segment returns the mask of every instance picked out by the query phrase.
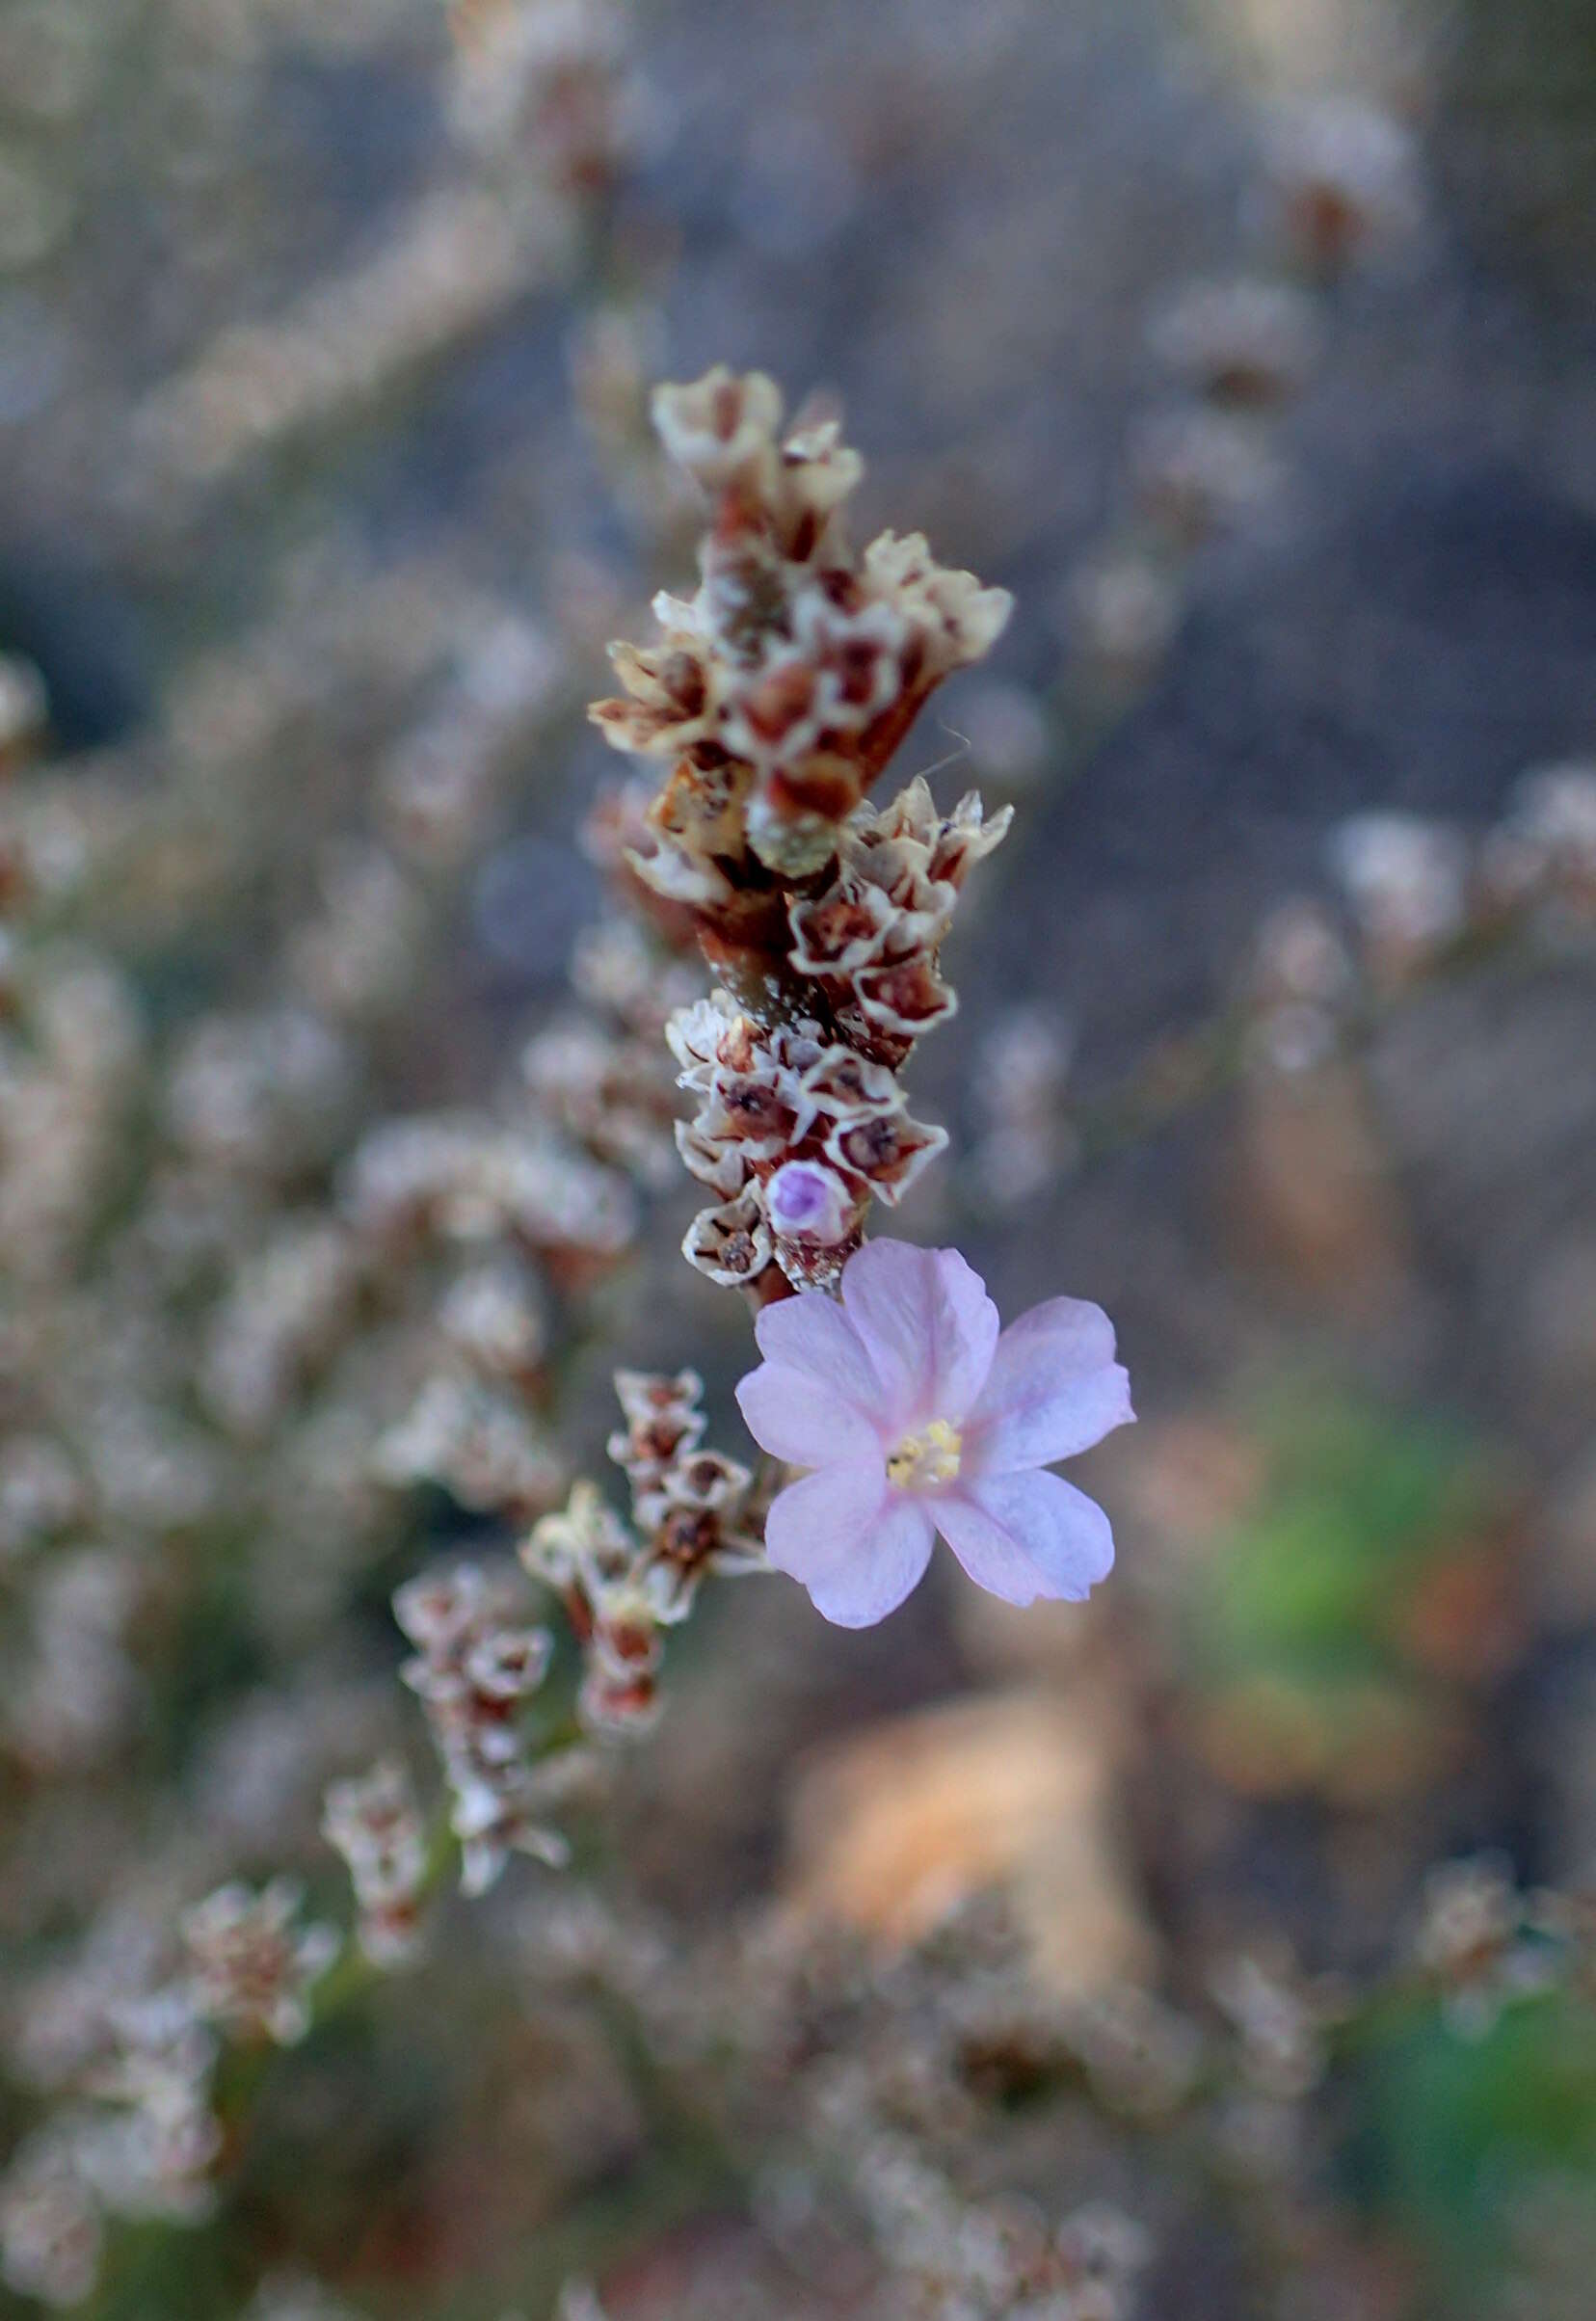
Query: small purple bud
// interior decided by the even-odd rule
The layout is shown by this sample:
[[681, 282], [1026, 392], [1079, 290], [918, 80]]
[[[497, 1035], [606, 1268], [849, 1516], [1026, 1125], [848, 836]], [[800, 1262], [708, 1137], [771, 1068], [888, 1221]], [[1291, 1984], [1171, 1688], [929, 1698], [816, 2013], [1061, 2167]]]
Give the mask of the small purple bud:
[[845, 1240], [854, 1223], [854, 1205], [839, 1175], [821, 1163], [792, 1160], [774, 1172], [765, 1188], [765, 1206], [771, 1228], [778, 1237], [824, 1247], [836, 1245]]

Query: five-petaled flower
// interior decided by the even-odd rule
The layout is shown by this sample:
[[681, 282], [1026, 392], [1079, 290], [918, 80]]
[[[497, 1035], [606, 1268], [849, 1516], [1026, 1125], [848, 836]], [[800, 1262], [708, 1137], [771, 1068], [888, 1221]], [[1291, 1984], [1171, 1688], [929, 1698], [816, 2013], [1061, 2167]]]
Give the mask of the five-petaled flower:
[[855, 1253], [842, 1272], [839, 1300], [812, 1292], [766, 1307], [756, 1323], [762, 1362], [736, 1389], [743, 1415], [758, 1443], [780, 1460], [814, 1470], [782, 1490], [769, 1510], [765, 1541], [771, 1563], [802, 1581], [822, 1614], [842, 1626], [869, 1626], [899, 1606], [924, 1574], [938, 1532], [977, 1585], [1015, 1604], [1045, 1597], [1081, 1600], [1112, 1566], [1113, 1537], [1104, 1509], [1048, 1467], [1085, 1450], [1132, 1417], [1127, 1374], [1114, 1360], [1113, 1327], [1098, 1306], [1066, 1297], [1046, 1301], [1004, 1331], [983, 1283], [958, 1253], [877, 1240]]

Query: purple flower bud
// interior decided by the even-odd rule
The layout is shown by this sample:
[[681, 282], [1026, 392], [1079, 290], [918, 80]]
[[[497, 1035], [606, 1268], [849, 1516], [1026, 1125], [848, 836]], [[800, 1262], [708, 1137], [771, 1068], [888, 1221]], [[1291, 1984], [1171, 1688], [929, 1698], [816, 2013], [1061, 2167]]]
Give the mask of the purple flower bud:
[[772, 1231], [780, 1238], [833, 1247], [846, 1239], [854, 1223], [854, 1204], [840, 1177], [831, 1168], [811, 1160], [788, 1160], [772, 1175], [765, 1188], [765, 1206]]

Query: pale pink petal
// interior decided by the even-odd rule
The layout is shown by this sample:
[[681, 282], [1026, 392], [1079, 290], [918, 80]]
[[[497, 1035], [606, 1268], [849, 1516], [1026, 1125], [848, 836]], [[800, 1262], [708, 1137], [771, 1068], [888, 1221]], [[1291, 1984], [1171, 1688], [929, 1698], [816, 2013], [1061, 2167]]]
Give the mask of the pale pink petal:
[[956, 1250], [926, 1250], [890, 1240], [867, 1243], [850, 1259], [842, 1276], [841, 1298], [880, 1381], [885, 1434], [891, 1437], [938, 1418], [958, 1424], [979, 1394], [991, 1364], [998, 1331], [998, 1312], [979, 1278]]
[[[811, 1373], [768, 1360], [741, 1380], [734, 1391], [745, 1422], [756, 1442], [771, 1455], [802, 1467], [819, 1467], [841, 1461], [879, 1460], [883, 1445], [869, 1418], [831, 1387], [818, 1381]], [[808, 1302], [807, 1296], [784, 1302], [789, 1306]]]
[[1007, 1328], [998, 1339], [991, 1370], [965, 1427], [967, 1465], [977, 1472], [1001, 1473], [1041, 1466], [1079, 1454], [1132, 1418], [1128, 1374], [1113, 1361], [1114, 1332], [1107, 1316], [1095, 1304], [1060, 1297], [1037, 1307]]
[[774, 1566], [805, 1582], [845, 1555], [861, 1540], [883, 1511], [889, 1493], [883, 1460], [878, 1451], [871, 1458], [830, 1465], [792, 1483], [778, 1494], [767, 1515], [764, 1544]]
[[1095, 1502], [1057, 1476], [1039, 1469], [1011, 1474], [978, 1476], [930, 1502], [937, 1526], [971, 1578], [979, 1586], [1014, 1604], [1027, 1604], [1039, 1596], [1081, 1601], [1113, 1565], [1113, 1544], [1109, 1519]]
[[824, 1292], [808, 1292], [765, 1306], [756, 1319], [755, 1333], [759, 1350], [767, 1362], [808, 1374], [815, 1384], [864, 1413], [875, 1415], [881, 1402], [880, 1385], [855, 1327], [841, 1307]]
[[805, 1580], [812, 1602], [824, 1617], [837, 1624], [857, 1629], [874, 1624], [897, 1609], [924, 1575], [936, 1537], [927, 1503], [892, 1493], [878, 1518], [851, 1547]]
[[833, 1465], [794, 1482], [777, 1496], [767, 1516], [765, 1539], [771, 1563], [802, 1581], [821, 1614], [838, 1624], [859, 1628], [873, 1624], [900, 1604], [924, 1573], [935, 1536], [926, 1507], [889, 1490], [879, 1452], [871, 1460]]

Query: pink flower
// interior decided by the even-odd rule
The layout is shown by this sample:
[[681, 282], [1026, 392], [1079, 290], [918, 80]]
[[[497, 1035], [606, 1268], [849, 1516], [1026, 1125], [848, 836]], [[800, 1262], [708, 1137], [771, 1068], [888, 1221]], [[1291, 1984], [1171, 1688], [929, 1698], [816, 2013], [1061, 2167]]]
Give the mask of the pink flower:
[[1082, 1600], [1112, 1565], [1109, 1519], [1094, 1502], [1047, 1467], [1083, 1451], [1131, 1418], [1127, 1373], [1115, 1363], [1112, 1324], [1096, 1305], [1061, 1297], [1037, 1307], [1003, 1332], [984, 1285], [959, 1254], [876, 1240], [857, 1252], [842, 1271], [839, 1301], [813, 1292], [766, 1307], [756, 1323], [762, 1364], [738, 1384], [737, 1399], [754, 1438], [776, 1458], [814, 1470], [780, 1492], [769, 1512], [765, 1541], [771, 1563], [802, 1581], [822, 1614], [842, 1626], [869, 1626], [899, 1606], [924, 1574], [939, 1531], [974, 1582], [1017, 1605], [1042, 1597]]

